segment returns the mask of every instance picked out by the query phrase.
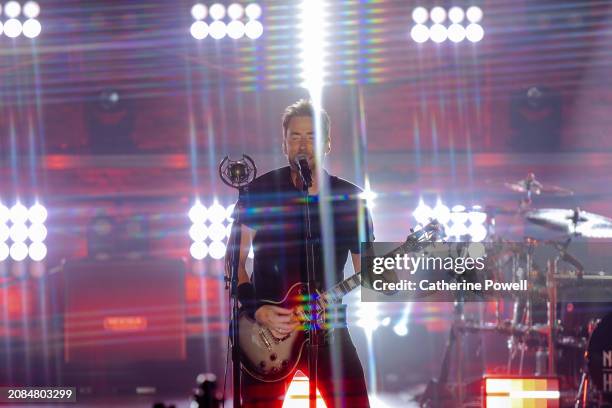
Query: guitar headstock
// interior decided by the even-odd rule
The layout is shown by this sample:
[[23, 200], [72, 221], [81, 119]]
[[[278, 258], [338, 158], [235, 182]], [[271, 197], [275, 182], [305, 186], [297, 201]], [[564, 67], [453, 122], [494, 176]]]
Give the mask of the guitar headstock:
[[437, 220], [433, 219], [427, 224], [417, 229], [411, 229], [411, 233], [407, 237], [404, 245], [412, 247], [412, 250], [417, 250], [425, 248], [431, 243], [439, 241], [444, 237], [444, 227]]

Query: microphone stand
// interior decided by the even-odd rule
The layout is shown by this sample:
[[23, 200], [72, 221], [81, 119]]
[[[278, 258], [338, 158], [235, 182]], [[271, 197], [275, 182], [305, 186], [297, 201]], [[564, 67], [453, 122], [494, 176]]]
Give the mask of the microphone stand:
[[[252, 159], [248, 155], [243, 155], [243, 159], [236, 162], [229, 161], [227, 155], [223, 160], [219, 166], [219, 174], [222, 180], [226, 185], [238, 189], [238, 200], [235, 206], [234, 215], [234, 220], [232, 224], [232, 238], [228, 243], [229, 252], [229, 257], [226, 261], [230, 271], [230, 277], [225, 276], [226, 289], [230, 290], [230, 299], [232, 299], [232, 310], [230, 327], [233, 385], [233, 408], [241, 408], [241, 372], [240, 361], [239, 326], [238, 274], [241, 236], [241, 211], [242, 201], [245, 195], [248, 194], [248, 186], [256, 175], [256, 168]], [[241, 166], [237, 171], [231, 166]]]
[[308, 353], [309, 389], [309, 408], [316, 408], [317, 386], [317, 367], [319, 340], [318, 331], [318, 319], [316, 303], [317, 290], [314, 263], [314, 245], [312, 237], [311, 220], [311, 216], [309, 202], [309, 194], [308, 190], [312, 185], [312, 180], [307, 180], [300, 165], [298, 164], [300, 172], [298, 172], [302, 182], [302, 189], [304, 201], [303, 208], [303, 217], [305, 222], [304, 239], [306, 254], [307, 286], [308, 294], [308, 315], [309, 319], [308, 324], [308, 334], [309, 338]]

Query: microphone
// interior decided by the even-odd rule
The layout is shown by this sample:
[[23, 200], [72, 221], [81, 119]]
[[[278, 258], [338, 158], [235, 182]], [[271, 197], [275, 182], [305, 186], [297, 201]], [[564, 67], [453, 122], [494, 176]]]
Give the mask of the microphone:
[[307, 155], [301, 154], [296, 156], [295, 163], [297, 167], [303, 183], [306, 188], [305, 189], [312, 187], [312, 175], [311, 170], [308, 164]]
[[243, 154], [242, 158], [238, 160], [230, 160], [228, 156], [223, 159], [219, 166], [219, 175], [222, 181], [227, 185], [231, 187], [240, 189], [245, 187], [256, 177], [257, 169], [252, 159], [247, 155]]

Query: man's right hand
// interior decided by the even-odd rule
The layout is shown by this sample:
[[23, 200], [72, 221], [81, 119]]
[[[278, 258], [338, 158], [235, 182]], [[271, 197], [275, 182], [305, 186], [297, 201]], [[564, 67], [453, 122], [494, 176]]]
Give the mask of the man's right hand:
[[289, 334], [299, 326], [299, 322], [295, 318], [293, 310], [271, 305], [263, 305], [256, 310], [255, 317], [256, 321], [260, 324], [268, 328], [276, 338], [283, 338]]

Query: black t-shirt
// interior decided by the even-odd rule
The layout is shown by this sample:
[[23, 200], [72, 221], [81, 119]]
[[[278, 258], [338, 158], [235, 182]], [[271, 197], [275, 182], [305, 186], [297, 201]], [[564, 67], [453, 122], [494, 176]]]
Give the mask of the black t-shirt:
[[[241, 198], [241, 223], [257, 231], [253, 243], [254, 259], [252, 280], [258, 300], [280, 301], [294, 283], [307, 281], [305, 249], [305, 203], [304, 194], [293, 185], [289, 166], [266, 173], [254, 180], [249, 186], [248, 193]], [[329, 193], [325, 200], [329, 205], [319, 205], [323, 198], [318, 195], [308, 196], [308, 204], [311, 217], [311, 231], [314, 244], [315, 264], [315, 274], [319, 289], [323, 290], [343, 279], [343, 269], [348, 257], [348, 252], [360, 253], [360, 242], [369, 242], [374, 240], [371, 219], [364, 200], [359, 196], [362, 191], [354, 184], [324, 172], [329, 188]], [[325, 280], [323, 248], [328, 248], [334, 256], [333, 269], [328, 272], [329, 276]], [[323, 242], [323, 228], [322, 219], [331, 221], [324, 225], [329, 229], [333, 242]], [[320, 208], [328, 208], [328, 217], [320, 217]]]

